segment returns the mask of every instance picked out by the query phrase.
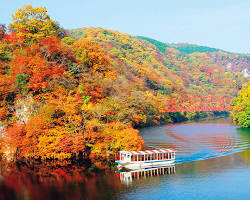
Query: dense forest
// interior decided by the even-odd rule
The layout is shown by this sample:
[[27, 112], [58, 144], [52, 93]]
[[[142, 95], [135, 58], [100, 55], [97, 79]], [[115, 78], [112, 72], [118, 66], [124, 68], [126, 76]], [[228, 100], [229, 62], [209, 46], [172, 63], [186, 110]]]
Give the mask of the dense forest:
[[153, 39], [147, 37], [139, 36], [137, 38], [143, 39], [148, 41], [156, 46], [160, 51], [164, 53], [166, 50], [166, 48], [173, 48], [184, 54], [201, 53], [205, 53], [206, 55], [210, 57], [212, 63], [221, 65], [228, 69], [230, 71], [237, 72], [241, 72], [245, 70], [249, 71], [249, 67], [250, 57], [248, 54], [240, 54], [227, 52], [219, 49], [191, 44], [185, 43], [169, 44], [171, 43], [163, 43]]
[[[243, 76], [242, 69], [249, 67], [249, 55], [238, 55], [220, 51], [202, 52], [184, 52], [175, 46], [140, 37], [135, 37], [115, 31], [98, 28], [83, 28], [66, 31], [50, 18], [45, 8], [26, 6], [14, 14], [8, 31], [3, 24], [0, 28], [0, 105], [1, 135], [1, 153], [9, 158], [48, 159], [66, 159], [84, 155], [89, 157], [108, 156], [122, 150], [139, 150], [143, 148], [143, 140], [138, 134], [137, 128], [149, 125], [157, 125], [161, 123], [169, 123], [206, 116], [205, 112], [167, 113], [164, 110], [167, 101], [175, 98], [199, 96], [225, 96], [235, 97], [248, 78]], [[229, 61], [232, 66], [228, 67]]]

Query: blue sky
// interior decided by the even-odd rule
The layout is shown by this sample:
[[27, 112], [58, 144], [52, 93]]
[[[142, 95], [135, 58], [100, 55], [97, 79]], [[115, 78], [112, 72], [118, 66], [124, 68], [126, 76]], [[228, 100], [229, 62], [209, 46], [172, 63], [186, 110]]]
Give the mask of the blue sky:
[[62, 27], [67, 29], [83, 27], [101, 27], [115, 30], [133, 35], [139, 35], [151, 37], [163, 42], [184, 42], [198, 44], [222, 49], [233, 52], [246, 53], [250, 53], [250, 0], [155, 0], [126, 0], [122, 1], [116, 0], [26, 0], [1, 0], [0, 15], [0, 23], [7, 24], [11, 22], [11, 15], [19, 8], [26, 4], [30, 4], [34, 6], [43, 6], [47, 7], [48, 13], [52, 18], [60, 23]]

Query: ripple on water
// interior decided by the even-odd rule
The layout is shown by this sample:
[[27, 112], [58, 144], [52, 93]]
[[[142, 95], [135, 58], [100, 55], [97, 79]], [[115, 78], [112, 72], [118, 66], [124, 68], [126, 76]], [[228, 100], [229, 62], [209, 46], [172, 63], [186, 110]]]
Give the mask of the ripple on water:
[[176, 150], [176, 163], [181, 163], [194, 161], [201, 160], [223, 156], [234, 153], [240, 152], [249, 149], [250, 144], [249, 137], [243, 137], [238, 128], [229, 123], [192, 123], [188, 124], [177, 124], [151, 128], [142, 129], [141, 134], [147, 147], [152, 149], [165, 148], [172, 148]]

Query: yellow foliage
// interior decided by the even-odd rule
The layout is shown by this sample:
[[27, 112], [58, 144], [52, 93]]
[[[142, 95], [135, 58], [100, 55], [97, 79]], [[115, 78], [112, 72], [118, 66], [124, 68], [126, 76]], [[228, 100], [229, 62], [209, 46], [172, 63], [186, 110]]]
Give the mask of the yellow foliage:
[[97, 141], [94, 147], [92, 152], [95, 153], [100, 154], [104, 152], [108, 154], [109, 153], [116, 153], [120, 150], [122, 150], [133, 151], [133, 150], [137, 151], [142, 149], [144, 141], [142, 139], [138, 134], [139, 131], [133, 128], [129, 125], [124, 124], [120, 122], [111, 122], [113, 123], [106, 124], [106, 125], [103, 131], [103, 141]]
[[10, 29], [14, 32], [16, 32], [19, 37], [22, 37], [29, 40], [37, 40], [41, 38], [49, 37], [54, 36], [58, 36], [56, 28], [58, 26], [55, 21], [52, 21], [47, 13], [47, 11], [45, 7], [33, 7], [30, 5], [25, 5], [24, 8], [20, 9], [13, 15], [12, 14], [12, 19], [13, 23], [10, 24]]

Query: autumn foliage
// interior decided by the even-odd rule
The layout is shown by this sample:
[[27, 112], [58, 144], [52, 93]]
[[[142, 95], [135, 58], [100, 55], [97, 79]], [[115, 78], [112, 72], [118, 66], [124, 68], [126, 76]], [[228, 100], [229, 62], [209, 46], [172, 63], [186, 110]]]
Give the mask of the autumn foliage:
[[[169, 123], [189, 118], [191, 115], [187, 113], [166, 113], [164, 109], [167, 101], [174, 98], [196, 96], [208, 96], [213, 95], [224, 96], [225, 92], [230, 96], [237, 94], [238, 89], [244, 80], [240, 74], [235, 74], [225, 70], [223, 66], [213, 64], [207, 54], [195, 53], [185, 56], [175, 49], [169, 47], [164, 53], [160, 51], [151, 43], [119, 32], [92, 28], [81, 30], [81, 34], [77, 35], [78, 31], [61, 39], [63, 30], [54, 22], [48, 16], [45, 8], [35, 8], [26, 5], [23, 9], [19, 9], [13, 17], [10, 33], [1, 32], [0, 47], [0, 117], [3, 128], [1, 141], [1, 153], [9, 158], [44, 159], [68, 159], [79, 156], [93, 157], [100, 156], [106, 157], [116, 153], [121, 150], [141, 150], [143, 146], [143, 141], [135, 127], [142, 127], [148, 125], [157, 125], [161, 123]], [[192, 113], [192, 117], [202, 115], [202, 113]]]
[[244, 85], [242, 90], [240, 90], [238, 95], [237, 98], [234, 99], [232, 103], [232, 108], [231, 112], [233, 117], [234, 122], [240, 126], [245, 128], [249, 128], [250, 126], [250, 80], [248, 83]]
[[23, 38], [27, 41], [39, 40], [41, 38], [55, 36], [59, 36], [59, 27], [55, 21], [51, 20], [49, 16], [45, 7], [32, 7], [31, 5], [27, 5], [23, 8], [18, 10], [12, 17], [12, 19], [13, 23], [10, 24], [10, 28], [13, 32], [17, 33], [18, 37], [22, 37]]

